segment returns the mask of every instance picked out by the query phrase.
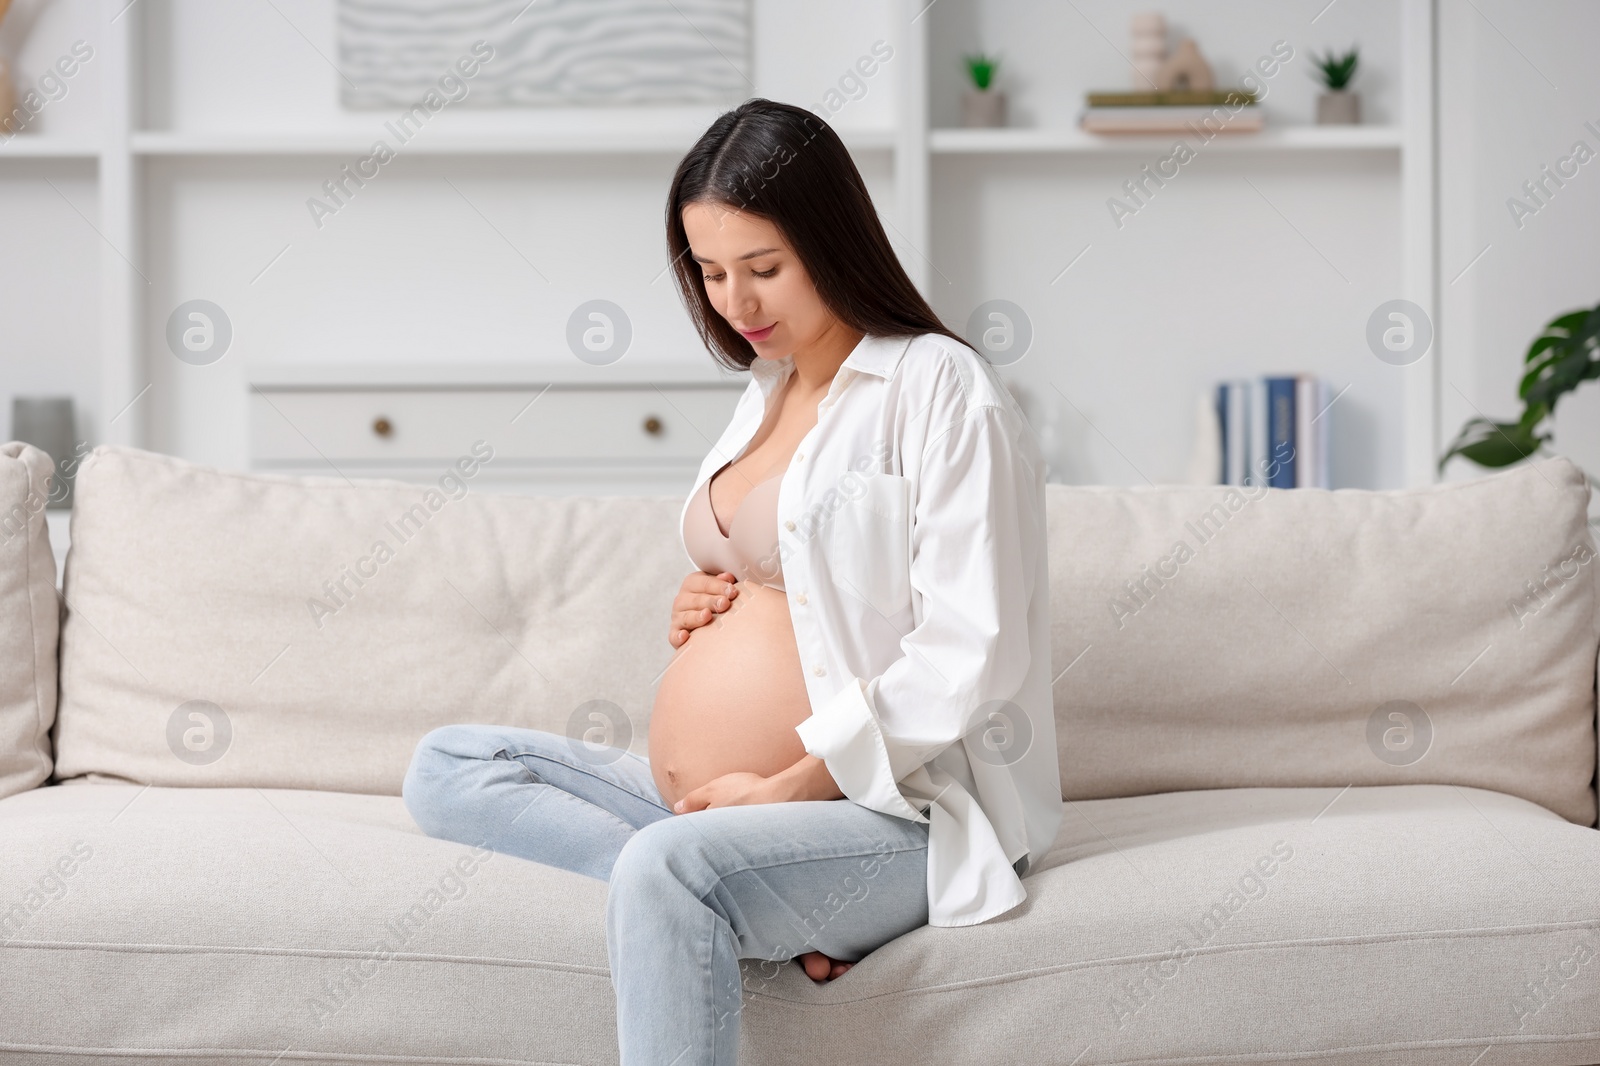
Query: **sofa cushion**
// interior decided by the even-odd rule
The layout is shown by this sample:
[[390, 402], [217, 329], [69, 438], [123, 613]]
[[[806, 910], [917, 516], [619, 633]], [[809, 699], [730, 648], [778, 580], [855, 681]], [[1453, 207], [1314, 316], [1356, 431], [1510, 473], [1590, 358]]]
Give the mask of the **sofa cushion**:
[[[438, 724], [481, 721], [603, 737], [644, 753], [653, 689], [673, 653], [665, 638], [670, 602], [691, 564], [676, 532], [681, 497], [523, 497], [472, 492], [470, 478], [448, 493], [399, 482], [230, 472], [136, 449], [101, 445], [80, 466], [66, 590], [56, 774], [154, 783], [336, 789], [397, 795], [416, 742]], [[1517, 794], [1584, 825], [1594, 823], [1596, 574], [1584, 513], [1588, 492], [1578, 469], [1561, 459], [1457, 484], [1400, 492], [1274, 490], [1253, 501], [1234, 489], [1047, 487], [1058, 753], [1067, 797], [1096, 798], [1201, 788], [1450, 782]], [[1524, 588], [1535, 579], [1552, 582], [1540, 597]]]
[[[1492, 1044], [1497, 1062], [1600, 1063], [1597, 893], [1600, 835], [1524, 800], [1474, 788], [1420, 785], [1314, 789], [1211, 790], [1070, 803], [1055, 845], [1025, 880], [1029, 900], [995, 922], [957, 929], [923, 927], [882, 946], [830, 985], [814, 986], [796, 966], [746, 960], [743, 1055], [751, 1066], [844, 1062], [1033, 1063], [1269, 1062], [1467, 1064]], [[22, 924], [0, 928], [0, 1058], [17, 1063], [180, 1061], [197, 1066], [247, 1061], [391, 1063], [616, 1063], [615, 1012], [604, 943], [605, 884], [573, 873], [421, 835], [396, 797], [298, 791], [152, 787], [72, 782], [0, 801], [0, 916], [25, 903]]]
[[73, 540], [66, 565], [57, 774], [165, 784], [314, 788], [398, 795], [415, 745], [432, 727], [455, 722], [492, 722], [602, 738], [643, 753], [654, 682], [672, 656], [667, 634], [671, 598], [692, 566], [672, 529], [682, 501], [664, 497], [529, 497], [485, 494], [452, 465], [441, 469], [441, 484], [229, 472], [138, 449], [100, 445], [85, 458], [77, 475]]
[[1580, 469], [1555, 458], [1468, 481], [1402, 491], [1180, 487], [1123, 488], [1047, 486], [1058, 749], [1065, 794], [1074, 799], [1205, 788], [1453, 783], [1496, 790], [1534, 801], [1585, 827], [1595, 824], [1597, 600], [1600, 566], [1586, 521], [1589, 489]]
[[56, 587], [56, 565], [49, 541], [46, 513], [54, 471], [52, 457], [33, 445], [15, 441], [0, 444], [0, 799], [33, 788], [48, 779], [52, 770], [51, 729], [55, 719], [58, 689], [58, 646], [60, 610]]

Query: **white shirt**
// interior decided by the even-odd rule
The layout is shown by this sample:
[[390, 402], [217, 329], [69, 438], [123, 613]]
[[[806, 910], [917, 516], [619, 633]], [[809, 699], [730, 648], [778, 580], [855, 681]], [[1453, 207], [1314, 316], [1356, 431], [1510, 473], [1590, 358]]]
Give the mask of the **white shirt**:
[[[864, 337], [840, 367], [778, 484], [779, 545], [784, 587], [813, 714], [796, 728], [808, 753], [823, 760], [846, 798], [869, 808], [929, 825], [927, 882], [931, 926], [971, 926], [1012, 909], [1028, 895], [1013, 864], [1050, 848], [1063, 815], [1053, 711], [1045, 506], [1045, 467], [1034, 433], [990, 363], [971, 349], [937, 333], [908, 338]], [[776, 360], [757, 359], [730, 423], [703, 462], [693, 491], [748, 445], [794, 366], [792, 355]]]

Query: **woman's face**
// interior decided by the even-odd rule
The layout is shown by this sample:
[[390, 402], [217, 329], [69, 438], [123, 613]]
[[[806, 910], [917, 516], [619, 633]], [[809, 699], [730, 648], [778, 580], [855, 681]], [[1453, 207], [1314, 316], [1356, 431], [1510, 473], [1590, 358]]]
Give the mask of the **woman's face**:
[[705, 289], [711, 305], [750, 342], [759, 358], [778, 359], [816, 343], [834, 322], [803, 266], [774, 224], [721, 204], [691, 203], [683, 207], [682, 217], [692, 257], [701, 268]]

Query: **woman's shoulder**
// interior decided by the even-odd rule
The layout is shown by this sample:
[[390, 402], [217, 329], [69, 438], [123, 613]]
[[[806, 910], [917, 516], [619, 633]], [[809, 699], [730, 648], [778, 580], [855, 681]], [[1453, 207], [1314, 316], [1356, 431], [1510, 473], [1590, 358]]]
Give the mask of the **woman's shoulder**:
[[913, 400], [930, 403], [943, 399], [953, 410], [965, 412], [977, 407], [995, 406], [1020, 415], [1015, 398], [1000, 378], [993, 364], [967, 344], [942, 334], [929, 332], [911, 337], [898, 369], [902, 382], [902, 394]]

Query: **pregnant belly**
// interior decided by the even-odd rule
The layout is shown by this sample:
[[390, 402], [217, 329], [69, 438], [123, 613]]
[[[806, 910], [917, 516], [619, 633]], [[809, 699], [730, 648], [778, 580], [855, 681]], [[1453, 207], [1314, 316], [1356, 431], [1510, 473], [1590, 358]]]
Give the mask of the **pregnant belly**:
[[648, 732], [649, 759], [656, 786], [669, 807], [688, 792], [724, 774], [748, 771], [768, 777], [794, 764], [807, 753], [794, 728], [811, 715], [785, 592], [748, 582], [740, 582], [731, 606], [707, 625], [690, 630], [688, 639], [677, 651], [657, 689]]

